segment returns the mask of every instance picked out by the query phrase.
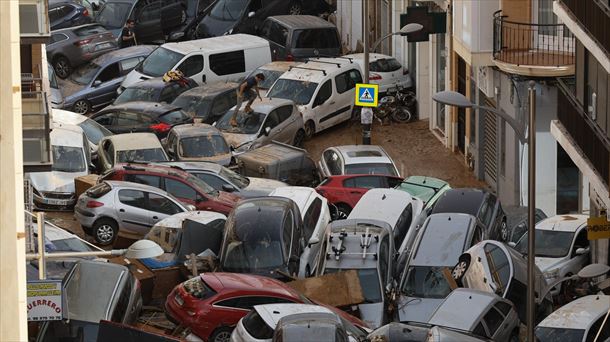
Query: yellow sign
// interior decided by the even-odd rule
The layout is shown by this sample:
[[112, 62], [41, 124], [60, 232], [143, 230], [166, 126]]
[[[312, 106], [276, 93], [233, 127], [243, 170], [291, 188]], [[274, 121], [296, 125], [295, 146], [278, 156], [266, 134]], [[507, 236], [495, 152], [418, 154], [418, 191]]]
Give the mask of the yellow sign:
[[356, 106], [368, 107], [377, 107], [378, 103], [379, 87], [377, 84], [356, 84], [355, 101]]
[[605, 216], [601, 217], [592, 217], [587, 220], [588, 227], [587, 228], [587, 234], [588, 240], [606, 239], [610, 239], [610, 223]]

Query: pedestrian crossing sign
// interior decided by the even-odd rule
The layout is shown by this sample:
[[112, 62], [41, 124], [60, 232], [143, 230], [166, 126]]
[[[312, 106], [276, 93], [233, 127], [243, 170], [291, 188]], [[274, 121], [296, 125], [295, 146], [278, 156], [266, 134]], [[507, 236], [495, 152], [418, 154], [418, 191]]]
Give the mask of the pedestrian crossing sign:
[[355, 103], [357, 106], [368, 107], [377, 107], [378, 103], [378, 84], [356, 84]]

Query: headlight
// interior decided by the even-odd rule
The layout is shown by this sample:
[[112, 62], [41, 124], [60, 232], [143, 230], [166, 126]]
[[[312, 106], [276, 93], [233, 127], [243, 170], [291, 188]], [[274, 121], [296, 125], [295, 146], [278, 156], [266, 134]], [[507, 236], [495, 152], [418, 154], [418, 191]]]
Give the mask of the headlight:
[[544, 273], [544, 276], [546, 280], [551, 280], [555, 279], [559, 277], [559, 269], [554, 269]]

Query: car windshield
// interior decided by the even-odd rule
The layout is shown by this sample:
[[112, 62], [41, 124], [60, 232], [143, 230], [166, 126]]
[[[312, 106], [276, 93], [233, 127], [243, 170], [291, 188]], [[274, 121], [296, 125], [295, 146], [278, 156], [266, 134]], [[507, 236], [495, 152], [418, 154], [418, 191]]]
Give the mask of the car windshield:
[[370, 63], [369, 64], [371, 73], [372, 72], [392, 72], [398, 70], [402, 68], [402, 66], [396, 59], [392, 58], [384, 59], [386, 58], [382, 59], [379, 59]]
[[50, 86], [51, 88], [55, 89], [59, 89], [59, 87], [55, 72], [53, 67], [52, 67], [50, 63], [48, 66], [48, 75]]
[[255, 134], [259, 132], [261, 126], [265, 120], [266, 114], [261, 113], [257, 112], [253, 112], [249, 114], [239, 113], [236, 118], [237, 124], [236, 126], [231, 126], [230, 121], [231, 117], [233, 116], [234, 110], [230, 110], [217, 122], [216, 127], [220, 130], [224, 132], [230, 133], [249, 134]]
[[408, 268], [406, 280], [403, 286], [402, 291], [406, 296], [422, 298], [445, 298], [452, 290], [443, 273], [443, 267], [427, 266], [412, 266]]
[[288, 79], [278, 79], [266, 96], [270, 98], [281, 98], [291, 100], [299, 105], [304, 105], [309, 103], [318, 85], [318, 84], [312, 82]]
[[[557, 258], [566, 256], [569, 252], [573, 240], [574, 232], [557, 231], [536, 229], [536, 244], [535, 252], [537, 257], [542, 257]], [[527, 245], [528, 235], [526, 232], [514, 248], [522, 254], [527, 254]]]
[[420, 184], [407, 182], [401, 182], [396, 188], [403, 191], [408, 192], [412, 196], [416, 197], [420, 199], [425, 203], [426, 203], [437, 193], [438, 189]]
[[249, 184], [250, 183], [249, 179], [235, 172], [230, 169], [223, 167], [221, 167], [220, 174], [220, 176], [224, 178], [229, 180], [232, 184], [234, 184], [240, 188], [241, 189], [242, 189], [246, 188]]
[[101, 24], [108, 29], [118, 29], [123, 27], [132, 6], [132, 4], [128, 3], [115, 2], [106, 3], [97, 16], [96, 21]]
[[52, 145], [53, 156], [53, 160], [52, 171], [67, 172], [82, 172], [86, 171], [86, 166], [84, 154], [83, 149], [78, 147], [64, 146]]
[[155, 102], [157, 99], [157, 90], [153, 88], [139, 88], [136, 87], [132, 88], [126, 88], [115, 100], [114, 104], [120, 104], [133, 101], [146, 101]]
[[48, 252], [57, 252], [62, 251], [67, 252], [71, 251], [80, 252], [85, 252], [94, 250], [91, 247], [81, 240], [75, 237], [71, 238], [68, 238], [56, 240], [51, 241], [49, 240], [45, 242], [45, 250]]
[[116, 163], [139, 162], [167, 161], [167, 157], [161, 148], [150, 148], [148, 149], [124, 150], [120, 150], [116, 152]]
[[205, 193], [212, 196], [217, 196], [219, 195], [219, 191], [215, 189], [202, 180], [197, 177], [190, 174], [188, 174], [185, 179], [187, 183], [193, 185], [193, 186], [198, 188]]
[[97, 145], [100, 140], [104, 137], [112, 135], [110, 131], [95, 121], [88, 118], [77, 125], [82, 128], [88, 140], [93, 144]]
[[184, 95], [180, 95], [173, 101], [172, 105], [179, 107], [184, 111], [191, 114], [196, 117], [200, 117], [205, 116], [209, 111], [212, 103], [212, 99], [204, 97], [196, 96]]
[[159, 47], [152, 52], [136, 69], [139, 72], [149, 76], [157, 77], [161, 76], [174, 67], [184, 56], [184, 55], [174, 51], [167, 49], [163, 47]]
[[79, 84], [88, 84], [95, 76], [102, 67], [92, 62], [90, 62], [85, 65], [75, 70], [70, 76], [71, 80]]
[[227, 245], [227, 250], [222, 267], [223, 271], [227, 272], [246, 273], [258, 273], [284, 267], [283, 253], [280, 241], [267, 237], [255, 240], [243, 241], [230, 241]]
[[249, 0], [220, 0], [212, 9], [209, 15], [213, 18], [218, 20], [227, 21], [237, 21], [240, 17], [243, 12], [248, 6]]
[[582, 341], [585, 334], [585, 330], [581, 329], [573, 329], [554, 327], [537, 327], [535, 330], [536, 341], [539, 342], [571, 341]]
[[274, 340], [281, 341], [301, 341], [305, 335], [309, 341], [325, 341], [329, 342], [338, 341], [346, 341], [342, 334], [338, 332], [343, 329], [339, 323], [328, 320], [323, 320], [307, 319], [303, 318], [302, 320], [291, 322], [282, 326], [277, 327], [274, 336]]
[[393, 165], [388, 163], [361, 163], [357, 164], [349, 164], [345, 166], [345, 174], [370, 174], [389, 175], [398, 176], [395, 169]]
[[258, 87], [260, 89], [269, 89], [273, 84], [284, 72], [285, 71], [274, 70], [270, 70], [258, 68], [253, 71], [248, 77], [252, 77], [260, 73], [262, 73], [265, 77], [265, 79], [261, 82], [259, 82]]
[[[383, 301], [379, 277], [377, 269], [369, 268], [371, 269], [354, 269], [357, 271], [363, 293], [365, 299], [364, 303], [377, 303]], [[324, 274], [335, 273], [341, 271], [348, 271], [348, 269], [325, 268]]]
[[224, 138], [219, 135], [212, 135], [208, 136], [203, 136], [184, 138], [179, 141], [179, 156], [186, 158], [203, 158], [226, 154], [230, 153], [229, 148]]

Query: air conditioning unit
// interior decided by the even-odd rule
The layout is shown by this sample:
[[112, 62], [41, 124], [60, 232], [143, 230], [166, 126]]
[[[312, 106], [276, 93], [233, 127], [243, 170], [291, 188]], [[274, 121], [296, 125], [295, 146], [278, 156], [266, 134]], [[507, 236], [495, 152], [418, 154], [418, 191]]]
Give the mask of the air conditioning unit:
[[494, 85], [493, 70], [491, 67], [483, 66], [479, 66], [477, 69], [477, 84], [480, 90], [489, 98], [494, 98]]

